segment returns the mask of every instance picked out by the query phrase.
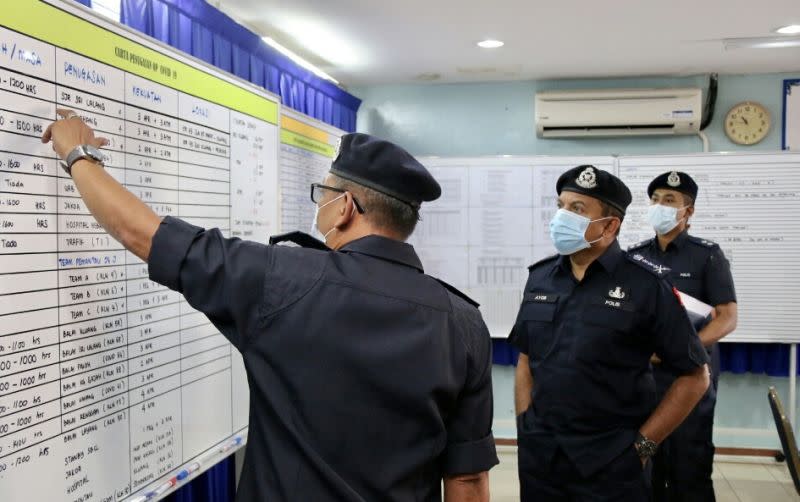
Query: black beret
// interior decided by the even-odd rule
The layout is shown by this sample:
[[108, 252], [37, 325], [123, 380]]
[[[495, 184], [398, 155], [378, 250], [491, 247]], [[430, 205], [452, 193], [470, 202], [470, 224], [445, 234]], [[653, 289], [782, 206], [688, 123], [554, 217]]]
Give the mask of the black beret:
[[648, 186], [647, 191], [648, 197], [652, 197], [653, 192], [657, 189], [662, 188], [678, 191], [688, 195], [695, 199], [698, 192], [698, 187], [694, 180], [687, 174], [683, 172], [671, 171], [660, 175], [653, 179]]
[[597, 199], [610, 205], [625, 214], [626, 209], [632, 200], [631, 192], [625, 184], [617, 177], [592, 165], [581, 165], [567, 171], [560, 176], [556, 185], [557, 192], [560, 196], [562, 191], [569, 191], [583, 194]]
[[404, 149], [390, 142], [363, 133], [353, 133], [342, 136], [338, 154], [331, 166], [330, 172], [337, 176], [378, 191], [418, 208], [420, 203], [435, 200], [441, 195], [441, 187], [426, 168]]

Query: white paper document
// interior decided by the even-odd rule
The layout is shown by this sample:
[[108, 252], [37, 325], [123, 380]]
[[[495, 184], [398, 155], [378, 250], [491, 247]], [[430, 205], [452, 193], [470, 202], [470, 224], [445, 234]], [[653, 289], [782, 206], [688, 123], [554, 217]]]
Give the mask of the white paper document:
[[696, 328], [700, 325], [704, 323], [713, 310], [713, 307], [685, 293], [678, 291], [682, 304], [686, 309], [690, 319]]

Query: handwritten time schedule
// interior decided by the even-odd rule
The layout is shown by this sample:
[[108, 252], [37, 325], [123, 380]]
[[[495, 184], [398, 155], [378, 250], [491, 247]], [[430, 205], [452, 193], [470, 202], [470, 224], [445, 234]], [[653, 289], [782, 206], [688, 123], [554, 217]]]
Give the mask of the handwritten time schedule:
[[[221, 104], [216, 92], [202, 93], [201, 81], [177, 62], [154, 70], [146, 51], [133, 44], [108, 50], [142, 71], [128, 71], [14, 29], [0, 28], [0, 500], [121, 500], [141, 496], [141, 491], [247, 428], [247, 390], [240, 356], [204, 315], [192, 309], [180, 295], [149, 280], [147, 265], [125, 250], [96, 223], [49, 146], [38, 140], [59, 107], [70, 108], [111, 143], [103, 150], [106, 170], [159, 214], [179, 217], [204, 228], [220, 228], [224, 234], [262, 241], [276, 229], [277, 123]], [[198, 82], [191, 93], [180, 90], [182, 77]], [[57, 9], [41, 2], [23, 2], [39, 8]]]

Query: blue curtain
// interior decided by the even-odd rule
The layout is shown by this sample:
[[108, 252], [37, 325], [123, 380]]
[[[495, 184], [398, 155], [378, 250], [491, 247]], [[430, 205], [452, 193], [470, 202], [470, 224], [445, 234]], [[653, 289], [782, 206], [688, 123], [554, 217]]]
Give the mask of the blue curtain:
[[235, 497], [235, 463], [233, 455], [227, 458], [199, 476], [191, 482], [164, 499], [167, 502], [232, 502]]
[[[720, 356], [721, 370], [737, 374], [747, 373], [766, 374], [772, 376], [789, 376], [789, 345], [785, 344], [767, 343], [720, 343]], [[493, 341], [493, 351], [494, 363], [500, 365], [515, 365], [520, 352], [504, 340], [498, 339]], [[800, 374], [800, 367], [797, 373]]]
[[90, 8], [92, 7], [92, 4], [91, 0], [73, 0], [76, 1], [78, 3]]
[[121, 0], [121, 23], [131, 27], [215, 66], [260, 86], [280, 96], [284, 105], [349, 132], [355, 131], [357, 111], [362, 101], [333, 84], [298, 66], [289, 59], [265, 44], [258, 35], [246, 29], [203, 0]]

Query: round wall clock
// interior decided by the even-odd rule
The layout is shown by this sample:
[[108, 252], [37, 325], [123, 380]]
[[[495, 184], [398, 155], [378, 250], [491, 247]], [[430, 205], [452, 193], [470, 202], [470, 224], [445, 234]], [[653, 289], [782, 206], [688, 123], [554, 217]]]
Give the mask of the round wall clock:
[[746, 145], [752, 145], [757, 143], [764, 139], [770, 130], [771, 120], [769, 112], [764, 106], [756, 102], [746, 101], [734, 105], [727, 114], [725, 118], [724, 130], [729, 139], [737, 144]]

